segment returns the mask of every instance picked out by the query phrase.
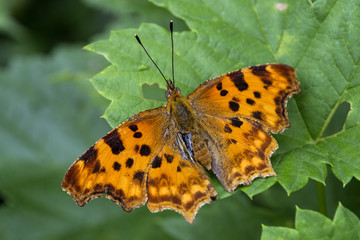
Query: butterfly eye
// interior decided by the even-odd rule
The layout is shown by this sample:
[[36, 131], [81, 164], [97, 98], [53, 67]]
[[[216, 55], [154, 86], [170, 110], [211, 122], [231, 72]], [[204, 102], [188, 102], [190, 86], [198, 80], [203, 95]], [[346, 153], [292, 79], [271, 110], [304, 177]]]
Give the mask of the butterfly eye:
[[168, 89], [165, 94], [166, 98], [169, 99], [171, 95], [170, 90], [171, 89]]

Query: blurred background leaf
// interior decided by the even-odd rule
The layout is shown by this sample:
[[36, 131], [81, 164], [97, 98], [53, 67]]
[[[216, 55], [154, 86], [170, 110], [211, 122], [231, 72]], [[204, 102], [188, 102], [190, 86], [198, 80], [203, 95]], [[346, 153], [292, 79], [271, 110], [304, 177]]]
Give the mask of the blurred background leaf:
[[[110, 31], [125, 27], [138, 27], [143, 21], [154, 23], [167, 28], [169, 19], [174, 19], [177, 31], [193, 29], [196, 22], [201, 24], [200, 13], [194, 10], [182, 13], [177, 1], [166, 2], [156, 1], [161, 7], [145, 1], [50, 0], [14, 1], [0, 0], [0, 106], [2, 110], [0, 117], [0, 239], [175, 239], [194, 239], [199, 237], [208, 239], [231, 238], [260, 239], [262, 225], [294, 228], [295, 205], [302, 209], [318, 210], [317, 195], [317, 184], [313, 179], [304, 187], [288, 196], [281, 186], [273, 180], [255, 181], [253, 188], [244, 190], [253, 198], [248, 198], [241, 190], [229, 197], [204, 206], [199, 212], [193, 225], [187, 224], [179, 214], [168, 211], [151, 215], [145, 206], [129, 214], [107, 199], [95, 199], [83, 208], [78, 207], [69, 195], [61, 190], [61, 181], [69, 165], [92, 144], [110, 130], [106, 121], [98, 117], [118, 113], [106, 108], [109, 102], [96, 92], [88, 79], [110, 66], [101, 56], [84, 51], [82, 47], [95, 40], [108, 38]], [[360, 216], [359, 180], [346, 178], [346, 187], [328, 170], [328, 175], [323, 177], [329, 217], [334, 215], [339, 201], [356, 215]], [[205, 23], [198, 31], [178, 33], [177, 49], [193, 49], [204, 52], [213, 50], [204, 47], [207, 37], [217, 34]], [[327, 11], [341, 7], [343, 3], [319, 0], [313, 9], [319, 22], [325, 19]], [[345, 109], [325, 132], [324, 136], [330, 136], [342, 129], [348, 113]], [[241, 59], [237, 59], [239, 49], [233, 48], [230, 55], [239, 67], [258, 63], [245, 52]], [[226, 72], [234, 66], [229, 63], [227, 69], [220, 65], [211, 67], [215, 69], [211, 74], [202, 66], [198, 81], [202, 81], [214, 75]], [[336, 155], [338, 142], [326, 142], [327, 148], [331, 147], [331, 163], [336, 167], [337, 160], [350, 157]], [[163, 88], [161, 80], [154, 72], [154, 77], [145, 76], [148, 84], [135, 91], [142, 91], [156, 83]], [[142, 54], [133, 37], [134, 30], [126, 30], [130, 35], [129, 40], [135, 48], [129, 47], [133, 55]], [[156, 58], [161, 57], [161, 66], [169, 69], [170, 54], [164, 51], [164, 57], [154, 52]], [[294, 42], [294, 49], [302, 48], [306, 37], [295, 40], [288, 36], [287, 44]], [[353, 103], [357, 94], [349, 91], [348, 98], [352, 104], [343, 107], [354, 111], [359, 107]], [[349, 129], [357, 124], [356, 114], [351, 113], [345, 127]], [[280, 27], [271, 25], [272, 21], [268, 21], [265, 27], [276, 35]], [[196, 6], [204, 9], [217, 5], [213, 2], [207, 1]], [[253, 17], [249, 14], [237, 15], [243, 24]], [[211, 42], [212, 49], [217, 46], [231, 47], [227, 42]], [[302, 66], [303, 80], [313, 73], [304, 71], [310, 66]], [[199, 83], [182, 86], [188, 93]], [[232, 7], [224, 2], [220, 11], [225, 13]], [[281, 140], [283, 145], [279, 150], [291, 148], [294, 142], [286, 146], [286, 140]], [[353, 35], [344, 38], [351, 48], [357, 48], [350, 40]], [[148, 59], [140, 63], [140, 69], [147, 70]], [[258, 30], [247, 26], [242, 26], [256, 36]], [[356, 15], [357, 4], [353, 6], [354, 15], [346, 15], [348, 21]], [[300, 17], [305, 8], [293, 9]], [[114, 45], [115, 54], [124, 47]], [[181, 66], [181, 61], [177, 67], [185, 72], [190, 70]], [[354, 21], [349, 26], [353, 29], [359, 29]], [[123, 68], [131, 69], [131, 65], [125, 61]], [[149, 43], [149, 50], [156, 49], [156, 45]], [[139, 79], [129, 78], [128, 82], [136, 83]], [[352, 82], [350, 87], [355, 90], [358, 83]], [[294, 54], [283, 50], [282, 56]], [[152, 100], [154, 106], [159, 103], [160, 99]], [[268, 40], [274, 46], [277, 38]], [[194, 58], [194, 63], [201, 64], [200, 59]], [[154, 97], [144, 93], [145, 98], [150, 99]], [[113, 122], [120, 121], [115, 114]], [[325, 28], [318, 32], [326, 35]], [[184, 4], [197, 3], [184, 0]], [[194, 43], [198, 35], [201, 41]], [[291, 101], [288, 109], [294, 109]], [[255, 56], [259, 60], [263, 61], [262, 56]], [[267, 11], [265, 4], [261, 11]], [[113, 105], [115, 111], [119, 106]], [[215, 16], [208, 14], [209, 19]]]

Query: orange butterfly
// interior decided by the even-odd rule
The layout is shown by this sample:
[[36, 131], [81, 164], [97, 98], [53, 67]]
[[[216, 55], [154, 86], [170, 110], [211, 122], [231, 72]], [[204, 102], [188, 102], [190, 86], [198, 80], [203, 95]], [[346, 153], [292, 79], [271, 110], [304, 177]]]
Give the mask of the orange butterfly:
[[[233, 192], [240, 184], [249, 185], [255, 177], [276, 176], [270, 162], [270, 157], [279, 145], [269, 132], [279, 133], [290, 126], [287, 116], [286, 103], [290, 96], [300, 92], [299, 84], [296, 78], [295, 70], [289, 66], [281, 64], [265, 64], [239, 70], [225, 74], [202, 83], [195, 91], [185, 98], [174, 84], [174, 80], [168, 80], [163, 76], [167, 84], [166, 98], [168, 102], [166, 106], [140, 112], [115, 128], [91, 147], [78, 159], [71, 166], [63, 179], [62, 188], [70, 194], [80, 206], [85, 205], [90, 199], [104, 195], [122, 207], [127, 212], [146, 203], [151, 213], [167, 209], [172, 209], [182, 214], [189, 223], [193, 222], [196, 213], [202, 205], [216, 199], [217, 193], [211, 184], [208, 176], [203, 167], [214, 172], [226, 191]], [[170, 22], [171, 40], [173, 37], [172, 22]], [[137, 36], [137, 40], [147, 53]]]

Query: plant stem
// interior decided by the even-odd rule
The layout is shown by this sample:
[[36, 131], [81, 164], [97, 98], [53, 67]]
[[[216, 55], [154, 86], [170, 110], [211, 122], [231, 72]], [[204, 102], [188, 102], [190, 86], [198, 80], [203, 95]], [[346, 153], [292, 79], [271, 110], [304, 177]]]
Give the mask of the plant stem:
[[327, 210], [326, 201], [325, 188], [323, 184], [319, 182], [316, 182], [317, 193], [318, 201], [318, 208], [319, 212], [326, 216], [327, 216]]

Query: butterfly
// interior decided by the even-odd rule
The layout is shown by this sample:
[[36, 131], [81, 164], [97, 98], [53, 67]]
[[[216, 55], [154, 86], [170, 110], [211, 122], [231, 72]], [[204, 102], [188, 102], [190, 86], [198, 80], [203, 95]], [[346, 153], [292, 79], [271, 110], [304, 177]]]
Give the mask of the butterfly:
[[[174, 78], [167, 80], [150, 56], [136, 35], [138, 41], [163, 76], [167, 84], [166, 98], [167, 102], [166, 106], [140, 112], [115, 128], [93, 145], [71, 165], [62, 182], [62, 188], [72, 196], [79, 206], [83, 206], [90, 200], [104, 195], [128, 212], [147, 203], [148, 208], [152, 213], [168, 209], [178, 211], [189, 223], [193, 222], [196, 214], [201, 206], [216, 199], [217, 193], [211, 184], [207, 171], [212, 170], [227, 192], [232, 192], [240, 185], [250, 185], [255, 177], [277, 176], [270, 163], [270, 156], [279, 146], [270, 133], [280, 133], [290, 126], [287, 116], [286, 104], [291, 95], [301, 93], [295, 71], [291, 66], [280, 64], [267, 64], [254, 66], [227, 73], [204, 82], [185, 98], [175, 86]], [[170, 21], [171, 38], [173, 47], [173, 27]]]

